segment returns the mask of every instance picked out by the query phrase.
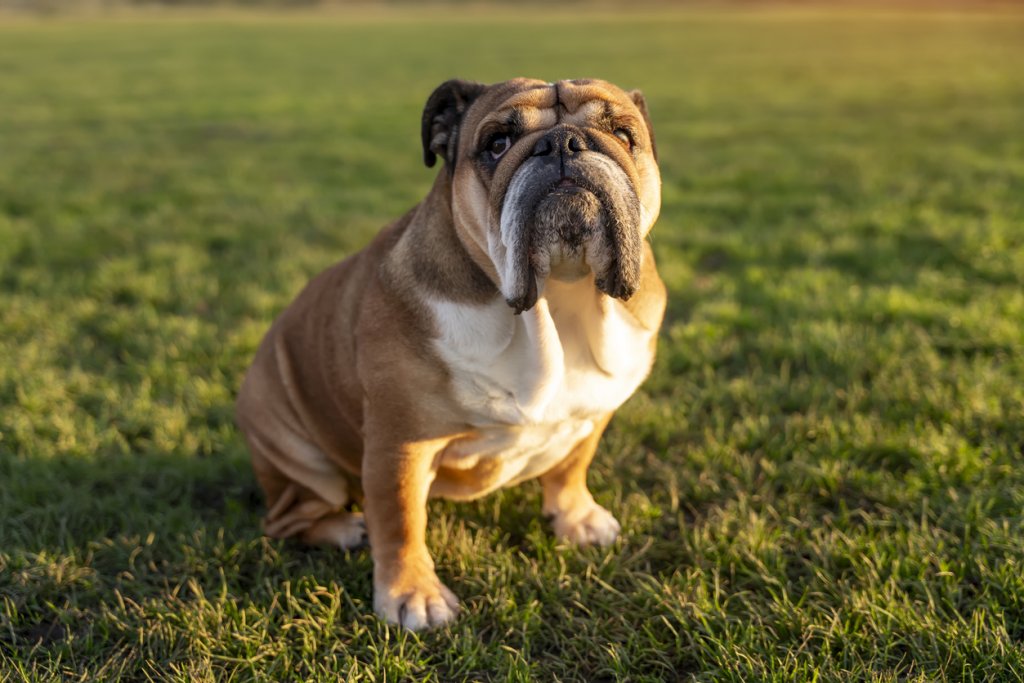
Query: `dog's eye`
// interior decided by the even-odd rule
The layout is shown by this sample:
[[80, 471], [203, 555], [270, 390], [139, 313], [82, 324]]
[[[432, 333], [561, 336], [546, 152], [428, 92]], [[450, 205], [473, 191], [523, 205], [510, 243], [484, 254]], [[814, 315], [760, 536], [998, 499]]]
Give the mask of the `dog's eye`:
[[622, 141], [631, 151], [635, 144], [629, 131], [624, 128], [619, 128], [614, 130], [613, 135]]
[[505, 154], [512, 145], [512, 141], [510, 136], [506, 134], [498, 134], [491, 138], [486, 147], [492, 158], [496, 160]]

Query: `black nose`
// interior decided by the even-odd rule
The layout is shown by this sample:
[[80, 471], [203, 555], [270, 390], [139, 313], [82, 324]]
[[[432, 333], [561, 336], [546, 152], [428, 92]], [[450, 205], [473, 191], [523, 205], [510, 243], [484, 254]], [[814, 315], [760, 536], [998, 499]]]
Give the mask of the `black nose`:
[[556, 154], [560, 154], [564, 156], [570, 156], [588, 149], [586, 140], [580, 132], [570, 128], [559, 128], [546, 133], [535, 145], [532, 156], [546, 156]]

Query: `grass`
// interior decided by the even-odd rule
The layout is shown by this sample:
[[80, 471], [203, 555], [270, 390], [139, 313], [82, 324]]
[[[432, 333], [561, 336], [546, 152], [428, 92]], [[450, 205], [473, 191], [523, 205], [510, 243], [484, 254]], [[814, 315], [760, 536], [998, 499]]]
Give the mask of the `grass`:
[[[0, 28], [0, 680], [487, 680], [491, 681], [1024, 680], [1024, 15], [709, 10], [658, 15], [531, 18], [478, 12], [456, 18], [274, 16], [6, 22]], [[664, 209], [652, 239], [671, 298], [654, 373], [614, 420], [591, 473], [592, 490], [622, 521], [626, 539], [612, 551], [557, 548], [539, 515], [539, 488], [531, 483], [470, 504], [431, 503], [430, 543], [442, 578], [462, 597], [467, 612], [448, 630], [415, 635], [384, 627], [372, 614], [369, 557], [261, 538], [262, 501], [232, 416], [232, 398], [263, 331], [312, 274], [359, 247], [424, 194], [434, 174], [421, 166], [416, 121], [432, 86], [453, 75], [491, 81], [522, 74], [552, 79], [593, 74], [646, 92], [655, 122], [664, 175]]]

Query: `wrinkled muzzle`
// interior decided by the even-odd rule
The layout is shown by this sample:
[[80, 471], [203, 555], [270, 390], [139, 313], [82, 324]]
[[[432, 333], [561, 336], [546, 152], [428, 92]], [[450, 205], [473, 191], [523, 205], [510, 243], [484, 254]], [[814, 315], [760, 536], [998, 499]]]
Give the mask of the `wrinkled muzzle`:
[[633, 295], [639, 285], [642, 251], [640, 203], [629, 177], [611, 158], [596, 152], [583, 152], [563, 163], [556, 157], [532, 157], [522, 164], [511, 180], [502, 205], [499, 234], [489, 236], [492, 257], [496, 260], [503, 296], [517, 314], [532, 307], [538, 299], [538, 283], [549, 277], [572, 280], [593, 272], [597, 288], [607, 295], [624, 300]]

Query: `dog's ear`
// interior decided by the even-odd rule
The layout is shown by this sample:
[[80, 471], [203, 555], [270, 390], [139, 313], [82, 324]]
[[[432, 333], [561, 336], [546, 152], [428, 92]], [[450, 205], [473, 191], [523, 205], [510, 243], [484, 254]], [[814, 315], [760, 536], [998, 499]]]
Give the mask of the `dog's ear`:
[[486, 86], [476, 82], [454, 79], [445, 82], [438, 86], [428, 99], [423, 112], [421, 133], [424, 158], [424, 163], [429, 167], [434, 166], [438, 155], [442, 156], [448, 165], [449, 172], [453, 172], [458, 141], [458, 131], [463, 115], [473, 101], [485, 90]]
[[628, 93], [634, 104], [640, 112], [646, 125], [651, 143], [652, 153], [657, 162], [657, 152], [654, 133], [646, 102], [643, 93], [639, 90], [633, 90]]

